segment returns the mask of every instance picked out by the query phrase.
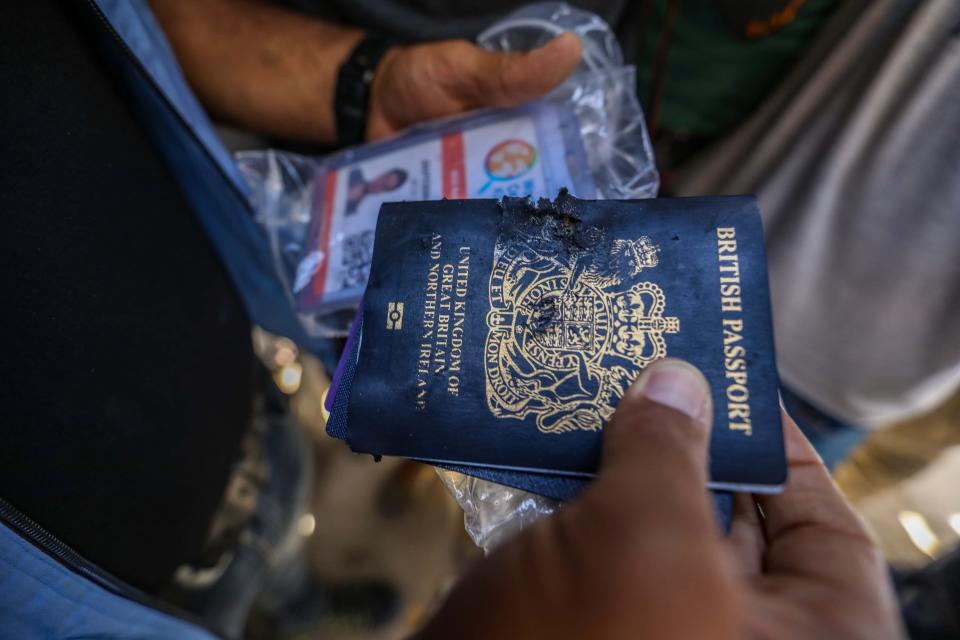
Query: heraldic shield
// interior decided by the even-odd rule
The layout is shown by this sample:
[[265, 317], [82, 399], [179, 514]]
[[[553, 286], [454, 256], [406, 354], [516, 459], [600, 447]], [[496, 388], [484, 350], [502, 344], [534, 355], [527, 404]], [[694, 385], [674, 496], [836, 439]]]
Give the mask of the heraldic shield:
[[658, 266], [658, 249], [647, 237], [612, 241], [605, 255], [557, 250], [541, 242], [520, 240], [498, 245], [489, 282], [489, 307], [484, 355], [487, 404], [494, 417], [521, 420], [533, 415], [540, 432], [559, 433], [581, 430], [597, 431], [612, 415], [617, 402], [645, 365], [668, 354], [665, 335], [679, 333], [679, 319], [665, 316], [666, 299], [659, 285], [641, 279], [642, 271]]

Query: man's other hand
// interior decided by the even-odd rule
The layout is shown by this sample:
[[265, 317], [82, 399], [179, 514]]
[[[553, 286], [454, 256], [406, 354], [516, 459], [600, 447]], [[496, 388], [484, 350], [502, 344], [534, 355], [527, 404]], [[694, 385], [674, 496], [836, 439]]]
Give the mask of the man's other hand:
[[[365, 34], [359, 29], [305, 16], [265, 0], [150, 0], [151, 5], [174, 49], [185, 75], [206, 108], [220, 120], [282, 138], [329, 143], [337, 140], [334, 103], [339, 68]], [[524, 53], [498, 53], [486, 51], [464, 40], [395, 47], [379, 63], [371, 88], [366, 134], [369, 139], [380, 139], [410, 125], [483, 107], [512, 106], [542, 96], [569, 76], [580, 61], [581, 43], [575, 34], [563, 34], [537, 50]]]
[[566, 79], [578, 65], [581, 53], [581, 42], [575, 34], [566, 32], [538, 49], [522, 53], [490, 52], [466, 41], [458, 40], [399, 47], [388, 51], [378, 67], [372, 87], [367, 125], [367, 138], [373, 140], [386, 137], [409, 125], [484, 107], [511, 107], [541, 97]]

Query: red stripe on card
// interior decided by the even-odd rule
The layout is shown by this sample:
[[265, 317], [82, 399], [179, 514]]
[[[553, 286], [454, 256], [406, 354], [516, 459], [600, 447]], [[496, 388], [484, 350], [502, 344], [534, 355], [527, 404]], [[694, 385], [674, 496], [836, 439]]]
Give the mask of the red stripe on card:
[[443, 197], [450, 198], [466, 198], [466, 181], [463, 142], [462, 132], [445, 135], [442, 139], [442, 164], [441, 168], [443, 177], [442, 186]]
[[318, 249], [322, 252], [321, 262], [313, 281], [313, 291], [317, 299], [321, 299], [324, 292], [329, 260], [329, 241], [331, 232], [333, 212], [335, 198], [337, 171], [331, 171], [326, 176], [322, 204], [322, 225]]

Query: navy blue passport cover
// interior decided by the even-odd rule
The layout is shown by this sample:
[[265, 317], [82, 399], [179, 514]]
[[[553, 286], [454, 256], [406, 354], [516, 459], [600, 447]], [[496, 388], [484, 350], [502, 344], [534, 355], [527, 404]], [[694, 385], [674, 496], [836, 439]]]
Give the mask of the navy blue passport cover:
[[365, 296], [359, 354], [348, 400], [349, 442], [354, 451], [408, 457], [447, 465], [487, 467], [577, 477], [594, 473], [600, 452], [600, 432], [623, 392], [647, 363], [670, 354], [698, 365], [713, 385], [715, 411], [709, 476], [713, 488], [773, 491], [784, 483], [785, 469], [765, 259], [759, 214], [753, 197], [696, 198], [625, 201], [581, 201], [562, 194], [555, 203], [533, 204], [523, 199], [388, 203], [381, 210], [369, 283]]

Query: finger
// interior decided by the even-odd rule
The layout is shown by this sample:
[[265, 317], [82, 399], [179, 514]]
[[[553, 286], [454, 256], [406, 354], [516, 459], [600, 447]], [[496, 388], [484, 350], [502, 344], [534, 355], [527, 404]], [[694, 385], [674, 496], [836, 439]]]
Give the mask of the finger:
[[790, 417], [783, 413], [784, 436], [789, 473], [784, 491], [778, 495], [756, 497], [764, 515], [763, 524], [767, 540], [765, 563], [767, 573], [788, 573], [830, 581], [838, 584], [855, 583], [876, 569], [879, 559], [878, 553], [863, 524], [836, 487], [821, 459]]
[[621, 400], [612, 419], [604, 431], [601, 465], [597, 478], [577, 506], [597, 512], [590, 515], [602, 521], [606, 513], [612, 513], [627, 530], [657, 529], [666, 532], [676, 540], [688, 537], [705, 538], [714, 536], [713, 518], [706, 490], [707, 451], [712, 413], [709, 385], [701, 373], [689, 363], [674, 359], [664, 359], [649, 365]]
[[505, 107], [515, 106], [541, 97], [560, 84], [575, 70], [580, 60], [582, 47], [579, 37], [569, 32], [560, 35], [541, 47], [527, 52], [519, 53], [491, 52], [476, 48], [476, 57], [470, 73], [465, 76], [466, 82], [461, 85], [461, 89], [473, 108], [490, 106]]
[[761, 570], [765, 547], [764, 532], [754, 497], [746, 493], [734, 493], [733, 509], [730, 530], [727, 536], [726, 543], [729, 547], [736, 566], [741, 575], [757, 575]]
[[[596, 479], [582, 496], [553, 520], [558, 539], [564, 540], [568, 558], [580, 558], [576, 550], [589, 549], [588, 559], [578, 561], [580, 579], [588, 585], [593, 598], [615, 601], [619, 592], [629, 593], [634, 603], [642, 601], [649, 610], [623, 637], [665, 637], [661, 630], [671, 629], [677, 637], [717, 637], [716, 629], [705, 629], [704, 620], [729, 622], [734, 610], [733, 572], [721, 544], [705, 485], [712, 410], [709, 385], [701, 373], [689, 363], [668, 358], [648, 366], [620, 402], [610, 423], [604, 429], [601, 465]], [[704, 619], [691, 619], [688, 614], [691, 601], [701, 603]]]

